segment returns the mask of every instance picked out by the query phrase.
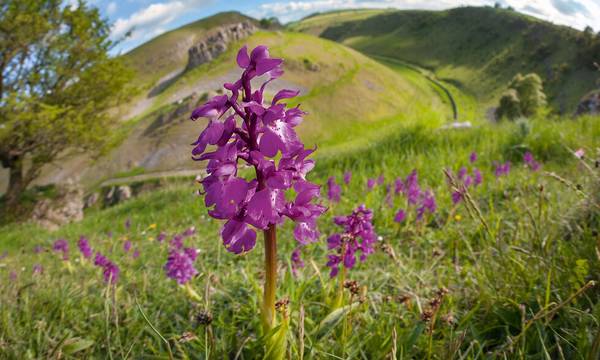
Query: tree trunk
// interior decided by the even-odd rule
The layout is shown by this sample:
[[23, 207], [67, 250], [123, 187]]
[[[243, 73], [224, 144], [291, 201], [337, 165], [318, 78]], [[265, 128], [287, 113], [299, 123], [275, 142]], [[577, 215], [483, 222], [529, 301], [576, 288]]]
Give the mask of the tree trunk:
[[7, 191], [5, 195], [7, 208], [13, 208], [13, 206], [17, 205], [19, 201], [21, 193], [22, 193], [26, 186], [23, 176], [23, 163], [22, 159], [17, 159], [16, 161], [12, 161], [9, 165], [9, 183]]

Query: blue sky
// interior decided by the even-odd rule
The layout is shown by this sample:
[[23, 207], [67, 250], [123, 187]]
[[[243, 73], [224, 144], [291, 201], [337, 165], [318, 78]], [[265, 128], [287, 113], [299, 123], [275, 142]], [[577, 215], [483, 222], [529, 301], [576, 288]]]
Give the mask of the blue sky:
[[600, 0], [396, 0], [295, 0], [291, 1], [281, 0], [87, 0], [100, 9], [105, 16], [109, 18], [113, 25], [113, 38], [120, 38], [128, 31], [133, 29], [132, 35], [121, 43], [118, 52], [126, 51], [164, 32], [190, 22], [222, 11], [235, 10], [257, 18], [275, 16], [285, 23], [318, 11], [347, 8], [387, 8], [410, 9], [429, 9], [436, 10], [468, 5], [493, 5], [497, 1], [506, 6], [513, 6], [516, 10], [556, 23], [582, 29], [586, 26], [592, 26], [596, 31], [600, 31]]

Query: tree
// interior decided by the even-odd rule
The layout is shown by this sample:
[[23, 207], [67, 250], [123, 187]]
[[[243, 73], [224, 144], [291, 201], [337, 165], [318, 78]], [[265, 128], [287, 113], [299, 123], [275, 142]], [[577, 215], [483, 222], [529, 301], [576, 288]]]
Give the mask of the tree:
[[521, 116], [520, 101], [517, 94], [516, 90], [512, 89], [508, 89], [503, 95], [500, 100], [499, 105], [496, 111], [496, 115], [498, 119], [507, 118], [512, 120], [517, 118]]
[[100, 15], [98, 9], [88, 6], [82, 1], [74, 5], [69, 5], [60, 0], [0, 0], [0, 159], [2, 166], [9, 169], [9, 186], [6, 195], [8, 205], [14, 205], [27, 187], [39, 174], [43, 166], [59, 159], [63, 155], [73, 151], [104, 150], [109, 142], [108, 130], [115, 119], [109, 115], [109, 110], [125, 98], [125, 85], [133, 75], [120, 58], [112, 57], [108, 54], [116, 43], [110, 40], [110, 25]]
[[541, 79], [536, 73], [531, 73], [526, 75], [517, 74], [511, 81], [506, 92], [502, 95], [496, 114], [498, 118], [507, 118], [513, 120], [521, 116], [529, 117], [535, 115], [540, 109], [546, 105], [546, 97], [543, 91], [543, 84]]

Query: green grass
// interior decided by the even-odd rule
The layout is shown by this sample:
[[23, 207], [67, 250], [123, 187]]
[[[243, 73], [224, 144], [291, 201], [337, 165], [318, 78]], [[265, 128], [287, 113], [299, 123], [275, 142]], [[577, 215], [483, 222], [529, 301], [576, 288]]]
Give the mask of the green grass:
[[[555, 110], [565, 113], [572, 113], [581, 97], [596, 86], [595, 81], [596, 77], [591, 67], [577, 65], [579, 32], [573, 29], [548, 23], [516, 12], [488, 7], [464, 7], [443, 11], [385, 11], [357, 10], [328, 13], [307, 18], [291, 25], [290, 29], [317, 35], [343, 43], [365, 53], [396, 58], [433, 70], [439, 78], [451, 81], [466, 93], [474, 94], [483, 106], [492, 106], [511, 78], [519, 72], [523, 73], [536, 72], [543, 78], [550, 102]], [[565, 72], [556, 71], [563, 64], [569, 64], [569, 69]]]
[[[288, 259], [294, 244], [289, 223], [279, 230], [280, 264], [278, 298], [289, 298], [290, 331], [287, 336], [289, 357], [297, 358], [302, 343], [305, 359], [350, 358], [379, 359], [390, 355], [395, 347], [397, 358], [492, 358], [552, 358], [585, 359], [599, 354], [594, 348], [599, 328], [598, 289], [591, 288], [557, 308], [555, 313], [544, 313], [543, 307], [564, 302], [589, 280], [598, 280], [599, 261], [596, 255], [598, 214], [585, 216], [579, 194], [541, 172], [530, 172], [520, 161], [523, 152], [530, 149], [543, 163], [543, 171], [554, 171], [591, 194], [591, 177], [565, 148], [584, 147], [591, 156], [600, 144], [600, 119], [589, 117], [572, 120], [543, 118], [530, 120], [529, 127], [514, 123], [482, 124], [466, 131], [440, 131], [432, 122], [416, 120], [381, 130], [376, 140], [355, 142], [342, 149], [317, 151], [317, 165], [310, 179], [322, 184], [332, 175], [341, 183], [343, 171], [353, 171], [352, 183], [343, 186], [343, 199], [318, 220], [322, 240], [305, 248], [303, 255], [306, 265], [297, 278], [291, 276]], [[108, 209], [90, 211], [84, 220], [50, 233], [30, 224], [14, 224], [0, 228], [0, 247], [10, 252], [0, 268], [0, 354], [7, 359], [65, 357], [70, 358], [165, 358], [170, 350], [176, 358], [246, 358], [261, 358], [260, 312], [262, 245], [244, 256], [229, 255], [219, 241], [219, 222], [208, 218], [201, 199], [193, 194], [196, 185], [178, 183]], [[364, 298], [329, 327], [320, 328], [321, 321], [329, 314], [337, 283], [327, 277], [325, 237], [337, 230], [331, 220], [334, 215], [346, 214], [360, 202], [375, 210], [374, 226], [386, 246], [393, 249], [394, 259], [381, 249], [349, 272], [349, 278], [358, 281]], [[365, 179], [384, 175], [387, 183], [418, 168], [421, 185], [435, 191], [439, 210], [422, 225], [392, 223], [395, 210], [406, 205], [403, 197], [395, 197], [393, 207], [386, 206], [384, 186], [367, 193]], [[200, 274], [190, 284], [203, 300], [195, 303], [174, 282], [164, 277], [162, 267], [167, 257], [167, 245], [155, 242], [160, 230], [172, 235], [191, 226], [197, 227], [197, 234], [185, 241], [201, 250], [196, 265]], [[486, 231], [478, 217], [472, 218], [463, 205], [453, 207], [442, 169], [467, 166], [471, 150], [480, 154], [476, 166], [483, 170], [485, 184], [470, 192], [490, 230]], [[81, 234], [89, 237], [93, 247], [118, 263], [122, 270], [118, 285], [113, 291], [104, 285], [99, 270], [79, 257], [75, 242]], [[53, 240], [62, 237], [69, 239], [72, 255], [69, 267], [50, 251], [34, 255], [34, 245], [50, 247]], [[424, 322], [421, 315], [440, 287], [449, 289], [433, 322]], [[493, 176], [493, 161], [513, 160], [513, 172], [497, 182]], [[137, 260], [121, 249], [126, 237], [142, 252]], [[195, 315], [208, 310], [214, 318], [209, 326], [196, 324]], [[32, 265], [42, 263], [45, 274], [32, 276]], [[17, 271], [17, 281], [7, 281], [9, 271]], [[300, 324], [300, 307], [305, 310], [304, 324]], [[126, 220], [131, 219], [130, 231], [123, 226]], [[539, 320], [526, 323], [538, 313]], [[298, 338], [302, 327], [306, 336]]]

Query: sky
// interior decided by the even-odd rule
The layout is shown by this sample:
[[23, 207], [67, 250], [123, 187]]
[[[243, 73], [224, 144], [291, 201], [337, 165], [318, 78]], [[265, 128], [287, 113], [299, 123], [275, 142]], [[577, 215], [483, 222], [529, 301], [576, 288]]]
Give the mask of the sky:
[[[462, 6], [476, 6], [493, 5], [498, 2], [505, 6], [511, 6], [518, 11], [530, 15], [558, 24], [570, 26], [581, 30], [590, 25], [596, 32], [600, 31], [600, 0], [294, 0], [290, 1], [282, 0], [87, 0], [94, 6], [98, 7], [102, 13], [112, 24], [112, 37], [116, 39], [123, 39], [116, 51], [125, 52], [160, 34], [190, 22], [224, 11], [235, 10], [256, 18], [276, 16], [282, 23], [296, 20], [312, 13], [336, 9], [359, 8], [383, 8], [439, 10]], [[122, 38], [131, 30], [130, 37]], [[68, 0], [74, 2], [78, 0]]]

